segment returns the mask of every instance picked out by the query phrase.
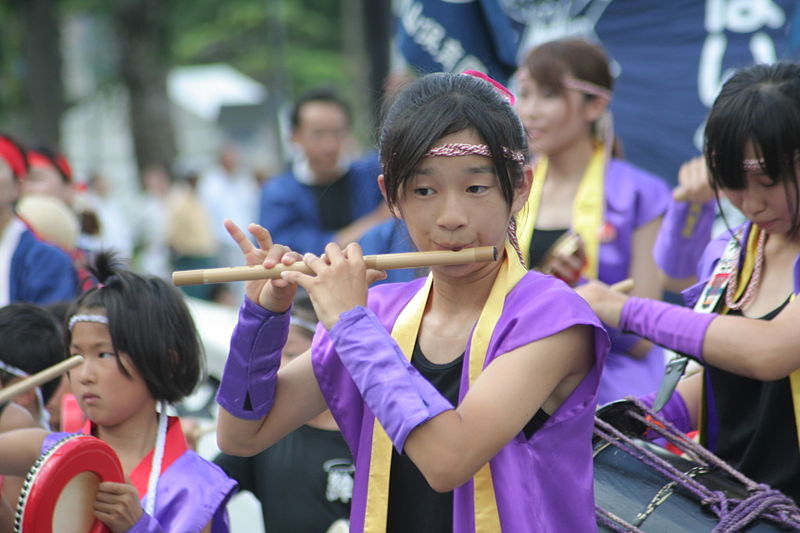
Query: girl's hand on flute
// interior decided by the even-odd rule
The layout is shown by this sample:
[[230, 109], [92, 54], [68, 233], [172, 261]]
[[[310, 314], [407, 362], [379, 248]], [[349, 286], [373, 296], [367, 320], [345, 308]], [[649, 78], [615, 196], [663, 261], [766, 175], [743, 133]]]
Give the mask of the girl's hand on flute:
[[[258, 247], [254, 245], [241, 229], [232, 220], [226, 219], [224, 223], [225, 228], [243, 252], [247, 265], [262, 265], [266, 268], [272, 268], [279, 264], [290, 265], [303, 259], [298, 253], [285, 246], [278, 244], [273, 244], [269, 231], [257, 224], [250, 224], [247, 229], [257, 241]], [[296, 290], [296, 285], [284, 279], [260, 279], [249, 281], [245, 284], [245, 292], [247, 297], [270, 311], [278, 313], [286, 311], [291, 306]]]
[[360, 246], [356, 243], [351, 243], [343, 251], [336, 243], [328, 243], [323, 256], [318, 257], [313, 254], [305, 254], [303, 261], [315, 274], [309, 275], [298, 272], [284, 272], [280, 275], [285, 281], [302, 286], [308, 292], [319, 320], [329, 330], [339, 319], [340, 314], [357, 306], [366, 306], [368, 285], [375, 281], [385, 278], [385, 272], [367, 268]]

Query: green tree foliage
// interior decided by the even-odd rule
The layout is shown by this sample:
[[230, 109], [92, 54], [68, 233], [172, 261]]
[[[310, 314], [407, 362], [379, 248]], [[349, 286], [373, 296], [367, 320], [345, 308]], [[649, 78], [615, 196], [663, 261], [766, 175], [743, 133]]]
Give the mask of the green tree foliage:
[[[278, 77], [282, 78], [289, 97], [320, 83], [330, 83], [340, 87], [346, 87], [345, 61], [342, 50], [342, 26], [340, 2], [324, 0], [212, 0], [174, 0], [171, 25], [172, 29], [173, 59], [176, 64], [228, 63], [267, 85]], [[275, 42], [282, 44], [284, 56], [275, 53]], [[284, 25], [280, 35], [274, 33], [278, 24]]]

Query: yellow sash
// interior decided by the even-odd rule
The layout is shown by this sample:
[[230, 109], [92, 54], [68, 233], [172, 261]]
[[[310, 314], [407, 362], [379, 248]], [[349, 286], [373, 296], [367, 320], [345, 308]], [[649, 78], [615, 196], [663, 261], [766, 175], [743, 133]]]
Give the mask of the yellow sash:
[[[572, 208], [572, 231], [579, 234], [585, 246], [587, 263], [582, 274], [589, 279], [596, 279], [598, 272], [598, 260], [601, 230], [603, 226], [604, 210], [604, 184], [606, 161], [605, 153], [602, 145], [597, 145], [580, 182]], [[544, 183], [547, 175], [548, 161], [543, 157], [537, 162], [530, 194], [525, 208], [517, 214], [518, 239], [526, 264], [530, 265], [530, 249], [541, 200]]]
[[[753, 223], [747, 239], [744, 261], [737, 277], [738, 281], [737, 289], [734, 296], [734, 301], [738, 301], [744, 293], [754, 270], [757, 251], [758, 239], [762, 230]], [[795, 419], [798, 442], [800, 448], [800, 369], [796, 369], [789, 376], [793, 402], [793, 410]], [[701, 444], [706, 442], [702, 429], [704, 427], [702, 416], [704, 410], [700, 409], [700, 422], [699, 423]], [[724, 297], [721, 297], [722, 304], [719, 309], [719, 314], [727, 314], [730, 310], [724, 303]], [[705, 399], [705, 380], [703, 380], [703, 396]], [[794, 299], [794, 293], [791, 298]]]
[[[469, 363], [468, 374], [470, 387], [484, 368], [489, 341], [502, 312], [506, 295], [527, 272], [516, 258], [516, 253], [507, 243], [505, 251], [505, 257], [474, 330], [467, 359]], [[364, 533], [382, 533], [386, 531], [389, 485], [392, 451], [392, 442], [376, 418], [374, 423], [368, 482]], [[432, 284], [432, 276], [428, 275], [428, 280], [400, 313], [392, 330], [392, 335], [404, 354], [410, 361]], [[490, 468], [489, 462], [473, 476], [475, 520], [476, 531], [483, 533], [501, 532]]]

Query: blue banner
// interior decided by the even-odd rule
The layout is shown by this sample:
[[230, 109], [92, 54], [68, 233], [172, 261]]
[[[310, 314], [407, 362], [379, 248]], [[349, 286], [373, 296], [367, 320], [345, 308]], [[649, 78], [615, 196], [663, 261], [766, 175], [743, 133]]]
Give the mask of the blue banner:
[[680, 163], [698, 154], [705, 118], [721, 86], [733, 70], [757, 62], [772, 62], [782, 59], [800, 59], [800, 9], [794, 0], [505, 0], [396, 0], [397, 45], [409, 65], [423, 72], [481, 70], [504, 83], [513, 72], [515, 63], [532, 47], [547, 40], [568, 36], [581, 36], [601, 42], [613, 60], [616, 83], [612, 107], [617, 135], [622, 142], [625, 158], [675, 184]]

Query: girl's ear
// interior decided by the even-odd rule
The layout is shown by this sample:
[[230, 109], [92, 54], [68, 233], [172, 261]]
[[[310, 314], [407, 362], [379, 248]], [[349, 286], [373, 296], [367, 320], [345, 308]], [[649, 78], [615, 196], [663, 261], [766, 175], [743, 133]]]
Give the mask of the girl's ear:
[[584, 106], [584, 118], [589, 122], [593, 123], [601, 118], [607, 110], [609, 105], [609, 102], [603, 98], [596, 97], [594, 98], [586, 99]]
[[533, 167], [531, 163], [523, 165], [523, 169], [522, 180], [519, 186], [514, 191], [514, 196], [512, 202], [511, 209], [512, 215], [515, 215], [526, 203], [529, 197], [531, 189], [533, 177]]
[[393, 216], [397, 218], [401, 218], [399, 213], [396, 208], [397, 207], [388, 203], [387, 197], [384, 176], [383, 174], [380, 174], [377, 179], [378, 186], [381, 193], [389, 209]]

